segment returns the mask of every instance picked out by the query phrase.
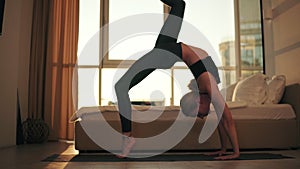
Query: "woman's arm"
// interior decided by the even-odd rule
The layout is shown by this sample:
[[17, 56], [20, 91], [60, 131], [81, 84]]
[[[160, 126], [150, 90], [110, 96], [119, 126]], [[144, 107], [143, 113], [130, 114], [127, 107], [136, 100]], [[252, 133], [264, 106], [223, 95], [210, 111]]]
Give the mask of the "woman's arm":
[[222, 154], [225, 154], [227, 149], [227, 135], [225, 131], [224, 127], [222, 123], [219, 123], [218, 126], [218, 131], [220, 139], [221, 145], [221, 149], [220, 151], [225, 153]]
[[[226, 103], [224, 101], [224, 110], [220, 121], [219, 126], [223, 126], [223, 131], [221, 128], [220, 133], [221, 131], [220, 136], [222, 140], [222, 137], [225, 141], [224, 137], [228, 136], [229, 140], [231, 143], [233, 150], [233, 154], [230, 155], [220, 156], [215, 159], [225, 160], [228, 159], [234, 159], [239, 157], [240, 155], [239, 146], [236, 129], [235, 124], [230, 111]], [[221, 111], [223, 110], [218, 110]], [[222, 105], [221, 107], [223, 107]], [[216, 111], [218, 111], [217, 109]]]
[[218, 130], [219, 128], [221, 142], [222, 144], [222, 149], [225, 144], [226, 147], [226, 135], [227, 135], [232, 146], [234, 153], [230, 155], [223, 155], [216, 158], [217, 159], [222, 160], [238, 158], [240, 155], [239, 146], [236, 129], [234, 121], [232, 118], [232, 115], [230, 110], [219, 90], [215, 80], [214, 79], [213, 75], [209, 73], [204, 73], [197, 79], [197, 83], [199, 87], [199, 90], [203, 89], [203, 91], [207, 91], [211, 99], [213, 105], [215, 109], [217, 115], [220, 120]]
[[213, 156], [218, 155], [216, 156], [221, 156], [225, 154], [227, 150], [227, 146], [226, 148], [227, 142], [227, 135], [225, 131], [224, 127], [222, 123], [219, 123], [218, 126], [218, 131], [221, 145], [221, 149], [220, 150], [215, 152], [207, 153], [205, 155]]

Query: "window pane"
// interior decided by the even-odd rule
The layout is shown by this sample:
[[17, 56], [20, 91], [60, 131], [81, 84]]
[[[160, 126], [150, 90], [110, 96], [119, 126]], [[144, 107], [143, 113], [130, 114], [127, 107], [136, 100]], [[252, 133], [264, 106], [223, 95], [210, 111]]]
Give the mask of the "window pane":
[[[155, 42], [158, 34], [149, 34], [149, 32], [145, 32], [145, 34], [131, 35], [125, 39], [124, 39], [117, 44], [113, 44], [115, 48], [109, 49], [109, 60], [124, 60], [130, 58], [131, 59], [135, 59], [139, 58], [145, 53], [154, 47]], [[109, 0], [109, 24], [123, 18], [138, 14], [149, 13], [163, 13], [163, 3], [160, 1], [138, 0], [132, 0], [128, 1], [120, 0]], [[115, 32], [109, 32], [109, 36], [113, 36]], [[161, 19], [161, 26], [163, 23], [163, 16]], [[141, 24], [140, 22], [135, 24]], [[133, 27], [136, 25], [132, 25]]]
[[226, 79], [226, 84], [223, 84], [222, 88], [226, 88], [225, 87], [230, 85], [231, 84], [235, 83], [237, 80], [236, 75], [236, 71], [234, 70], [232, 71], [225, 71], [224, 75], [222, 76], [226, 76], [222, 79]]
[[[115, 77], [117, 71], [119, 74], [123, 74], [125, 73], [127, 69], [117, 69], [119, 70], [112, 68], [105, 68], [101, 70], [101, 105], [108, 105], [116, 102], [116, 99], [113, 94], [114, 94], [114, 83], [120, 78]], [[117, 76], [120, 77], [121, 77], [121, 75]]]
[[[186, 0], [186, 10], [184, 18], [187, 22], [195, 26], [208, 40], [208, 42], [198, 42], [200, 49], [209, 50], [204, 47], [208, 45], [204, 43], [209, 43], [212, 45], [213, 49], [217, 56], [212, 56], [218, 67], [222, 67], [222, 70], [229, 70], [237, 64], [236, 60], [235, 51], [235, 33], [234, 10], [234, 0], [211, 0], [207, 1], [201, 0]], [[184, 41], [188, 43], [193, 45], [193, 39], [184, 39]], [[224, 83], [224, 79], [222, 79], [222, 83]], [[209, 55], [213, 55], [210, 52]], [[230, 78], [229, 81], [233, 81]], [[220, 73], [221, 78], [223, 77]]]
[[185, 0], [187, 5], [186, 6], [186, 10], [185, 14], [184, 19], [196, 27], [200, 31], [204, 34], [213, 46], [216, 51], [219, 52], [219, 45], [223, 42], [227, 42], [234, 41], [235, 34], [234, 15], [234, 4], [233, 0], [213, 0], [205, 1], [197, 0], [199, 1], [191, 0]]
[[80, 108], [86, 106], [95, 106], [99, 105], [99, 70], [96, 68], [92, 68], [94, 69], [78, 69], [78, 108]]
[[131, 89], [129, 93], [130, 97], [132, 101], [149, 101], [162, 102], [164, 106], [165, 105], [170, 105], [171, 93], [171, 75], [169, 70], [156, 70], [140, 83]]
[[[169, 70], [156, 70], [129, 91], [129, 95], [132, 102], [137, 101], [156, 102], [162, 105], [170, 105], [171, 93], [171, 78]], [[113, 96], [114, 92], [114, 84], [122, 75], [122, 74], [126, 72], [126, 69], [110, 69], [102, 69], [102, 86], [101, 95], [102, 93], [101, 104], [103, 105], [107, 105], [111, 103], [114, 103], [118, 100]], [[115, 74], [118, 73], [118, 75]]]
[[222, 57], [222, 66], [225, 68], [232, 66], [236, 66], [236, 58], [234, 57], [235, 55], [235, 46], [234, 41], [228, 41], [226, 42], [222, 42], [219, 46], [220, 50], [220, 54]]
[[242, 77], [241, 78], [243, 79], [254, 74], [261, 72], [260, 70], [253, 70], [255, 71], [251, 70], [243, 70], [242, 73]]
[[157, 36], [155, 35], [139, 35], [141, 36], [133, 37], [132, 37], [121, 42], [109, 51], [109, 59], [112, 60], [120, 60], [118, 59], [125, 60], [127, 59], [131, 60], [135, 60], [139, 58], [148, 52], [154, 47]]
[[98, 33], [100, 26], [100, 1], [98, 0], [80, 0], [79, 26], [79, 31], [78, 52], [78, 64], [81, 65], [98, 65], [99, 63], [99, 38], [100, 38]]
[[248, 69], [255, 69], [252, 73], [248, 70], [249, 71], [244, 71], [242, 74], [243, 77], [253, 74], [255, 72], [262, 72], [263, 68], [263, 59], [262, 38], [261, 21], [260, 4], [260, 0], [239, 0], [240, 20], [240, 29], [241, 43], [240, 41], [241, 47], [241, 63], [242, 71]]

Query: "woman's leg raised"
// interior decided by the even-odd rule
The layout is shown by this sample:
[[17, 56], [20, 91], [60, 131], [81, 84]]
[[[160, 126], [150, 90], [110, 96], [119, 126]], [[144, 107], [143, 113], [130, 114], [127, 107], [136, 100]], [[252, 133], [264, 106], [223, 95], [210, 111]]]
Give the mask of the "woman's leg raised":
[[184, 15], [185, 7], [185, 2], [182, 0], [160, 0], [171, 7], [171, 9], [169, 14], [161, 30], [156, 42], [155, 47], [157, 47], [163, 44], [170, 43], [176, 43], [181, 28]]

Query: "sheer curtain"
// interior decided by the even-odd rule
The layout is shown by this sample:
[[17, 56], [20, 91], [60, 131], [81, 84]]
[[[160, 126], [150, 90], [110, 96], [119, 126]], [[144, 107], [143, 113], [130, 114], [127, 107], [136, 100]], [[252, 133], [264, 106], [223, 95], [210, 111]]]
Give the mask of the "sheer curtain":
[[34, 0], [33, 23], [32, 39], [30, 65], [29, 86], [29, 117], [36, 118], [42, 118], [50, 126], [50, 140], [56, 140], [61, 139], [72, 140], [74, 136], [73, 128], [73, 124], [69, 123], [69, 119], [76, 109], [77, 105], [77, 73], [75, 68], [77, 55], [78, 32], [79, 18], [79, 0]]

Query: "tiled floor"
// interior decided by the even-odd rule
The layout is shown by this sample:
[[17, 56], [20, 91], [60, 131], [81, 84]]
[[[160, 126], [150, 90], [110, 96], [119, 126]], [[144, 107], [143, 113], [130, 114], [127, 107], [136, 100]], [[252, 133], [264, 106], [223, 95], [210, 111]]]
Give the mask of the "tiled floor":
[[60, 142], [50, 142], [50, 143], [30, 145], [23, 145], [0, 149], [0, 169], [40, 169], [44, 168], [51, 169], [59, 169], [63, 168], [78, 169], [144, 169], [203, 169], [211, 168], [220, 169], [265, 169], [269, 168], [276, 169], [300, 169], [300, 149], [296, 150], [283, 150], [271, 151], [271, 153], [278, 153], [283, 155], [296, 157], [292, 159], [272, 160], [252, 160], [244, 161], [246, 160], [226, 161], [209, 161], [175, 162], [123, 162], [119, 163], [115, 162], [69, 162], [42, 162], [40, 161], [53, 154], [74, 154], [78, 153], [74, 148], [73, 144], [69, 144]]

